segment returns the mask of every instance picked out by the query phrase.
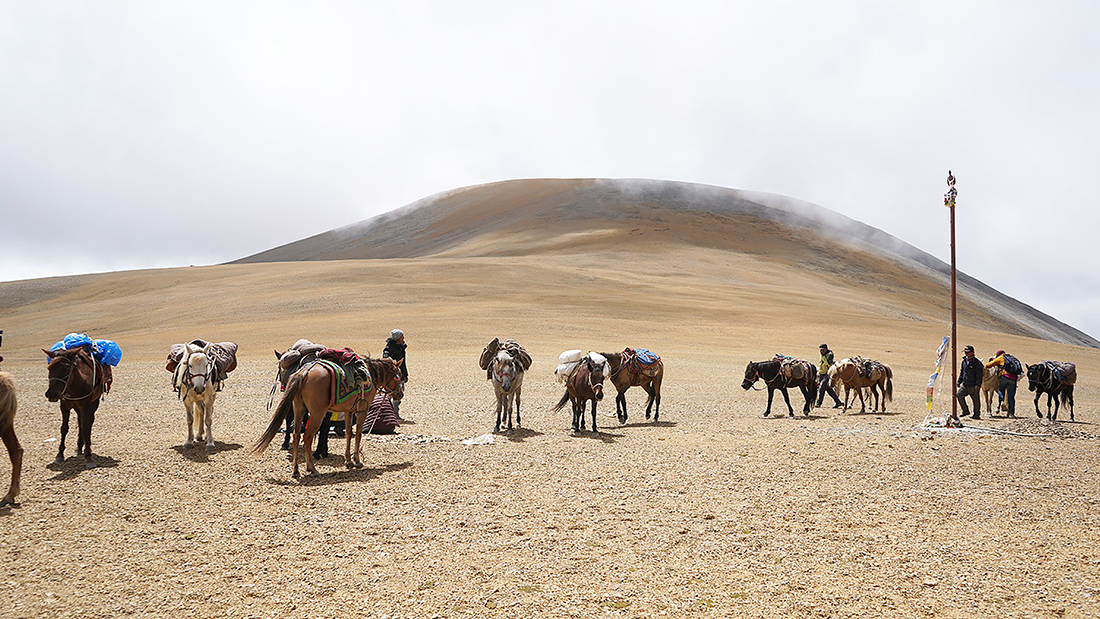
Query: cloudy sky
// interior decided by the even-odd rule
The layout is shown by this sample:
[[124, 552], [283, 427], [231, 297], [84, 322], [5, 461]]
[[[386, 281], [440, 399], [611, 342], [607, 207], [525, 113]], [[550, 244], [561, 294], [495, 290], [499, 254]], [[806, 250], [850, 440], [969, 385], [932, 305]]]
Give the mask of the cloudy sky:
[[1099, 3], [1087, 2], [683, 1], [673, 2], [275, 2], [34, 2], [0, 1], [0, 281], [109, 270], [220, 263], [373, 216], [447, 189], [507, 179], [553, 177], [653, 178], [771, 192], [808, 200], [879, 228], [946, 260], [949, 256], [947, 211], [941, 204], [948, 167], [958, 178], [959, 269], [1094, 336], [1100, 336], [1100, 270], [1096, 265], [1096, 176], [1100, 169]]

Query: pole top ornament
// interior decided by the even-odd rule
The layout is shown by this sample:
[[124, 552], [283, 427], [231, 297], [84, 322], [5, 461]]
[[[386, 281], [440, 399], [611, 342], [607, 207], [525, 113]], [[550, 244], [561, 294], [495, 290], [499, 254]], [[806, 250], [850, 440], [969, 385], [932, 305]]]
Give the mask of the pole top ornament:
[[944, 205], [949, 208], [955, 208], [955, 200], [957, 193], [956, 188], [955, 190], [956, 179], [951, 170], [949, 170], [947, 178], [948, 192], [944, 194]]

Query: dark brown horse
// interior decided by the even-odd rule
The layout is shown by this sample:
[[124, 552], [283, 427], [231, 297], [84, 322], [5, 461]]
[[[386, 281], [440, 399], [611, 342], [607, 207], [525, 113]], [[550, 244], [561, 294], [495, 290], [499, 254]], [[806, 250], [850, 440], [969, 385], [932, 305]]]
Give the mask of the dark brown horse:
[[78, 436], [77, 454], [84, 454], [86, 468], [93, 468], [91, 445], [91, 431], [101, 398], [109, 389], [108, 369], [93, 358], [85, 345], [65, 350], [51, 351], [42, 350], [50, 359], [48, 365], [49, 384], [45, 396], [49, 402], [60, 402], [62, 417], [60, 442], [55, 462], [61, 464], [64, 460], [65, 441], [69, 426], [70, 411], [77, 410]]
[[758, 362], [749, 362], [746, 368], [742, 386], [746, 390], [750, 389], [758, 379], [763, 380], [767, 386], [768, 394], [767, 407], [763, 416], [769, 416], [775, 389], [780, 390], [788, 408], [790, 417], [794, 417], [793, 409], [790, 403], [787, 386], [798, 386], [806, 398], [803, 414], [808, 416], [817, 391], [816, 378], [816, 368], [807, 361], [793, 361], [795, 371], [789, 374], [784, 372], [781, 362], [776, 360]]
[[20, 491], [20, 485], [23, 450], [16, 436], [14, 426], [14, 418], [17, 407], [17, 400], [14, 382], [11, 375], [6, 372], [0, 372], [0, 434], [9, 454], [12, 467], [11, 482], [8, 492], [0, 501], [0, 506], [13, 504]]
[[[285, 418], [293, 414], [293, 478], [300, 478], [299, 463], [299, 451], [304, 417], [308, 412], [308, 422], [305, 426], [304, 437], [305, 456], [307, 473], [316, 474], [312, 450], [313, 440], [328, 412], [345, 412], [346, 449], [345, 454], [345, 464], [349, 469], [362, 467], [360, 447], [362, 431], [362, 421], [377, 391], [387, 392], [397, 388], [401, 378], [400, 366], [391, 359], [367, 359], [366, 363], [371, 376], [371, 385], [359, 391], [355, 396], [338, 404], [334, 403], [334, 396], [332, 388], [333, 372], [326, 364], [319, 362], [309, 364], [291, 375], [283, 396], [266, 431], [253, 447], [253, 454], [261, 453], [276, 435]], [[355, 437], [355, 451], [353, 459], [351, 444], [353, 430]]]
[[[1056, 421], [1060, 402], [1070, 413], [1070, 422], [1074, 421], [1073, 408], [1073, 391], [1077, 376], [1075, 364], [1067, 362], [1046, 361], [1042, 363], [1026, 366], [1026, 374], [1029, 381], [1028, 389], [1035, 392], [1034, 406], [1037, 415], [1040, 420], [1043, 416], [1038, 406], [1039, 399], [1043, 393], [1047, 393], [1047, 419]], [[1051, 405], [1053, 401], [1053, 415], [1051, 411]]]
[[644, 367], [633, 361], [633, 355], [625, 353], [599, 353], [606, 358], [610, 367], [610, 373], [608, 377], [617, 390], [616, 401], [616, 412], [620, 423], [626, 423], [628, 417], [626, 407], [625, 391], [632, 386], [641, 386], [649, 396], [646, 408], [646, 420], [652, 418], [655, 423], [659, 420], [659, 410], [661, 399], [661, 386], [663, 379], [663, 362], [659, 360], [652, 366]]
[[603, 399], [604, 366], [586, 355], [579, 363], [577, 367], [565, 381], [566, 391], [553, 410], [558, 411], [562, 409], [567, 402], [571, 402], [573, 415], [572, 428], [574, 432], [585, 431], [585, 413], [587, 401], [591, 399], [592, 432], [598, 434], [596, 419], [596, 410], [597, 402]]

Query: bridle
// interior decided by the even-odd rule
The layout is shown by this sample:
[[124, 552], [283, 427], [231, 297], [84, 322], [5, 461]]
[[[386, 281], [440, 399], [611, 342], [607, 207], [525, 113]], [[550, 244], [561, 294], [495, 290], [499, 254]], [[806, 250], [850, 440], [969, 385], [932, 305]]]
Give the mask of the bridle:
[[87, 394], [75, 398], [66, 396], [67, 391], [78, 360], [85, 356], [78, 352], [72, 358], [66, 357], [54, 357], [66, 360], [69, 364], [69, 369], [68, 373], [64, 379], [52, 376], [49, 377], [49, 383], [58, 382], [63, 382], [62, 388], [60, 394], [60, 399], [66, 399], [72, 401], [77, 401], [85, 399], [94, 394], [97, 386], [96, 376], [98, 368], [98, 363], [91, 359], [93, 373], [90, 390]]
[[[762, 375], [759, 370], [758, 364], [752, 363], [751, 365], [753, 372], [752, 382], [750, 386], [753, 390], [763, 391], [755, 386], [756, 379], [763, 380], [768, 387], [775, 388], [784, 388], [788, 386], [786, 379], [778, 369], [776, 375], [770, 379], [767, 378]], [[782, 385], [773, 385], [772, 383], [780, 380], [784, 380]]]
[[[200, 375], [192, 374], [190, 363], [191, 354], [188, 354], [185, 362], [180, 364], [181, 367], [179, 385], [176, 389], [178, 393], [182, 394], [183, 385], [187, 385], [187, 389], [194, 389], [192, 379]], [[211, 376], [215, 369], [215, 361], [210, 354], [206, 355], [207, 363], [207, 368], [206, 373], [201, 375], [207, 384], [205, 388], [215, 388], [212, 383]]]

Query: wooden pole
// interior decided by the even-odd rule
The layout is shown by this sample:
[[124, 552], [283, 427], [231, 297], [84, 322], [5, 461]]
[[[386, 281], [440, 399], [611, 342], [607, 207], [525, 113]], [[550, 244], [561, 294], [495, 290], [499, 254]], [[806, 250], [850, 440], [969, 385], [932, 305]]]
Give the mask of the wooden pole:
[[950, 389], [952, 408], [951, 418], [957, 426], [959, 420], [958, 415], [958, 402], [955, 394], [957, 389], [958, 371], [957, 344], [957, 297], [956, 256], [955, 211], [955, 202], [957, 193], [955, 189], [955, 178], [950, 170], [949, 171], [947, 183], [950, 188], [945, 196], [945, 205], [949, 208], [950, 216], [950, 244], [951, 266], [951, 356], [952, 380]]

